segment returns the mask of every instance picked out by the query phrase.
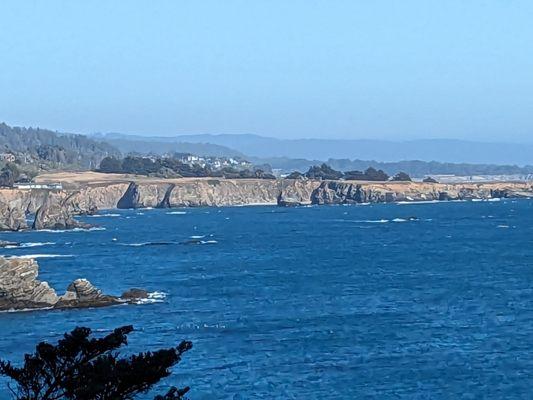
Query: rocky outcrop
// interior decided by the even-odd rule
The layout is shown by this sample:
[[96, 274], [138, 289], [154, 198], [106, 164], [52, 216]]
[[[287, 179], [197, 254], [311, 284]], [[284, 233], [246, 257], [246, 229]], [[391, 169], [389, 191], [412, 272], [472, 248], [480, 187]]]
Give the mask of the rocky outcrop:
[[0, 231], [17, 231], [22, 230], [27, 228], [25, 206], [23, 199], [15, 199], [5, 202], [4, 204], [0, 204]]
[[141, 201], [139, 187], [137, 183], [131, 182], [123, 196], [120, 199], [117, 204], [117, 208], [121, 209], [140, 208], [144, 206]]
[[43, 204], [39, 208], [36, 213], [32, 228], [37, 230], [46, 229], [53, 229], [57, 230], [79, 228], [88, 228], [92, 226], [76, 220], [72, 217], [71, 212], [65, 204], [65, 201], [58, 198], [57, 197], [47, 196]]
[[58, 302], [59, 298], [54, 289], [50, 288], [46, 282], [41, 282], [37, 280], [38, 272], [38, 265], [33, 259], [7, 259], [0, 256], [0, 310], [46, 308], [52, 307]]
[[32, 259], [10, 258], [0, 257], [0, 311], [51, 308], [57, 309], [66, 308], [100, 307], [124, 303], [135, 303], [148, 297], [148, 293], [140, 289], [133, 289], [124, 293], [122, 297], [117, 297], [103, 294], [88, 281], [84, 279], [78, 279], [68, 286], [66, 293], [62, 296], [58, 296], [54, 289], [46, 283], [38, 280], [38, 263]]
[[329, 204], [349, 204], [373, 202], [385, 202], [387, 199], [386, 193], [376, 192], [371, 189], [363, 189], [362, 185], [345, 182], [335, 181], [325, 181], [311, 193], [311, 203], [316, 205]]

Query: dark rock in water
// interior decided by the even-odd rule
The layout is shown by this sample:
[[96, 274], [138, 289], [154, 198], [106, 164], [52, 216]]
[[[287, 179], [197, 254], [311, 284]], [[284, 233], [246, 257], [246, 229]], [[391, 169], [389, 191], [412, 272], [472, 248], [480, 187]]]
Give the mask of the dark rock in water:
[[11, 247], [16, 247], [20, 246], [20, 243], [16, 242], [13, 242], [0, 240], [0, 248]]
[[170, 198], [173, 190], [175, 188], [175, 184], [170, 184], [166, 190], [163, 199], [158, 203], [157, 208], [171, 208]]
[[130, 182], [130, 183], [126, 191], [123, 195], [119, 200], [117, 204], [117, 208], [121, 209], [140, 208], [144, 206], [140, 201], [140, 195], [139, 186], [134, 182]]
[[448, 192], [442, 191], [443, 192], [439, 192], [439, 196], [438, 200], [441, 201], [446, 201], [451, 200], [450, 196], [449, 196]]
[[144, 299], [148, 298], [148, 293], [146, 290], [137, 288], [133, 288], [121, 294], [120, 298], [124, 300], [137, 300]]
[[491, 199], [492, 198], [505, 198], [509, 197], [509, 191], [505, 189], [492, 189], [490, 192]]
[[296, 199], [285, 196], [283, 192], [280, 192], [277, 198], [277, 205], [281, 207], [290, 207], [301, 206], [302, 204], [301, 202]]
[[48, 229], [59, 230], [79, 228], [90, 228], [92, 225], [77, 221], [73, 218], [67, 206], [58, 198], [47, 196], [41, 207], [37, 210], [32, 228], [37, 230]]
[[69, 285], [65, 294], [61, 296], [55, 306], [57, 308], [69, 308], [92, 307], [101, 307], [121, 303], [121, 301], [116, 297], [102, 294], [100, 290], [93, 286], [88, 280], [82, 279], [78, 279]]
[[56, 309], [69, 308], [100, 307], [126, 303], [132, 303], [148, 297], [148, 293], [141, 289], [132, 289], [126, 292], [120, 297], [105, 295], [87, 280], [79, 278], [69, 285], [66, 292], [63, 296], [58, 296], [53, 288], [46, 283], [38, 280], [38, 263], [32, 259], [10, 258], [0, 257], [0, 311], [13, 310], [52, 308]]

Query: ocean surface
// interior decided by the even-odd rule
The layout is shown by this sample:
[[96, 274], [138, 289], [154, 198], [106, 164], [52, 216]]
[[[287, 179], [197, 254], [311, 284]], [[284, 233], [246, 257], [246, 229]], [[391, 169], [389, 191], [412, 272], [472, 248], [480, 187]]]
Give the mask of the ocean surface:
[[[264, 206], [159, 210], [154, 209], [109, 211], [82, 220], [101, 226], [100, 230], [65, 232], [28, 232], [0, 234], [0, 239], [24, 242], [22, 248], [0, 249], [1, 255], [38, 256], [41, 279], [49, 282], [61, 294], [73, 279], [84, 277], [107, 293], [118, 295], [130, 287], [142, 287], [154, 293], [153, 303], [95, 309], [0, 313], [0, 357], [19, 362], [41, 339], [54, 342], [76, 326], [88, 326], [100, 336], [119, 326], [131, 323], [137, 329], [129, 338], [128, 352], [170, 347], [187, 338], [195, 346], [157, 390], [142, 397], [148, 399], [171, 385], [191, 386], [190, 399], [353, 399], [358, 398], [401, 399], [531, 399], [533, 394], [533, 200], [506, 200], [498, 202], [463, 202], [282, 208]], [[0, 399], [9, 398], [1, 381]]]

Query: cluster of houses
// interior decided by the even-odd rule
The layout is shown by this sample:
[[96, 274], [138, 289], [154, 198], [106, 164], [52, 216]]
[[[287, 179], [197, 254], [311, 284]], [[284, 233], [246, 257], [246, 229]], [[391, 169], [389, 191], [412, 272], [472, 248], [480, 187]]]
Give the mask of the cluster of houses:
[[224, 157], [202, 156], [185, 153], [173, 153], [162, 157], [173, 158], [185, 164], [191, 165], [198, 165], [203, 168], [208, 167], [213, 170], [218, 170], [227, 167], [232, 167], [238, 169], [251, 169], [254, 165], [248, 161], [239, 158], [231, 157]]

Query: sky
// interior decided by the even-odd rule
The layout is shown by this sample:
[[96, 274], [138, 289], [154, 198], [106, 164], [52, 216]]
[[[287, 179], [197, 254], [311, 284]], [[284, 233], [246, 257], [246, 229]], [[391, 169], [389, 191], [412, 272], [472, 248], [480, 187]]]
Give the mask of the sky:
[[349, 0], [266, 0], [116, 1], [2, 0], [0, 6], [0, 120], [12, 125], [40, 127], [73, 133], [116, 132], [165, 136], [200, 133], [251, 133], [282, 138], [377, 138], [381, 139], [454, 138], [489, 141], [533, 142], [533, 2], [508, 0], [479, 1]]

